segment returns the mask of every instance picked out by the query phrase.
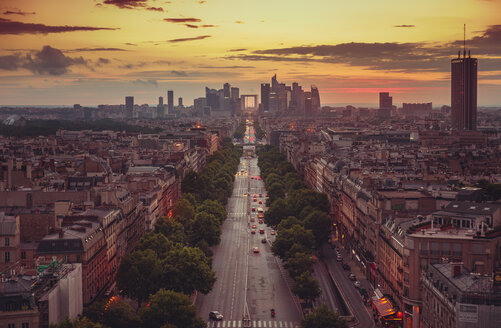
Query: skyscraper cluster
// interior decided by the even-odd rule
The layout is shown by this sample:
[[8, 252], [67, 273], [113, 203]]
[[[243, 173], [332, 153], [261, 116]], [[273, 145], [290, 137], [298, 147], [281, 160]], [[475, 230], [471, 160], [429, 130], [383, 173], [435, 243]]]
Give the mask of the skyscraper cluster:
[[218, 112], [222, 113], [225, 112], [229, 114], [234, 114], [240, 111], [241, 107], [241, 101], [239, 93], [239, 88], [231, 86], [228, 82], [223, 85], [223, 89], [214, 89], [207, 87], [205, 89], [205, 98], [198, 98], [194, 100], [194, 108], [196, 112], [205, 115], [210, 115], [210, 113]]
[[294, 82], [292, 86], [288, 86], [284, 83], [279, 83], [275, 74], [272, 78], [271, 85], [268, 83], [261, 83], [261, 102], [260, 111], [263, 113], [271, 113], [287, 115], [302, 115], [309, 116], [318, 114], [320, 111], [320, 98], [318, 88], [312, 84], [311, 91], [304, 91], [298, 83]]

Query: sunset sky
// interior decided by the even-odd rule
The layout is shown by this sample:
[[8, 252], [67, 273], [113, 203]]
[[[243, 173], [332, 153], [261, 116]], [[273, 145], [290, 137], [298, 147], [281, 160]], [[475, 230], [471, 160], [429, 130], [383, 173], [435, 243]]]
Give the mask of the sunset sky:
[[313, 83], [319, 88], [322, 104], [377, 104], [379, 91], [390, 91], [395, 105], [400, 106], [402, 102], [433, 102], [436, 106], [450, 103], [450, 61], [463, 46], [463, 24], [467, 25], [467, 47], [479, 61], [478, 105], [501, 105], [501, 0], [303, 0], [171, 0], [0, 0], [0, 105], [70, 105], [77, 103], [87, 106], [124, 103], [124, 96], [134, 96], [136, 104], [156, 104], [159, 96], [166, 97], [167, 90], [174, 90], [175, 98], [183, 96], [185, 105], [192, 105], [195, 98], [204, 96], [204, 86], [220, 89], [225, 81], [240, 88], [240, 94], [260, 94], [259, 84], [270, 80], [276, 72], [279, 81], [289, 84], [296, 81], [307, 88]]

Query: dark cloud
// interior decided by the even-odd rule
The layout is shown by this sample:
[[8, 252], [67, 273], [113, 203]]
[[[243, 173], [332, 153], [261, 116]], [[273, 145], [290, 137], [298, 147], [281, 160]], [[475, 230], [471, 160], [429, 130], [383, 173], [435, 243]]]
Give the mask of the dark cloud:
[[239, 52], [249, 50], [245, 48], [238, 48], [236, 49], [229, 49], [228, 52]]
[[101, 58], [100, 56], [96, 62], [96, 66], [101, 66], [107, 64], [109, 64], [111, 61], [110, 60], [106, 58]]
[[161, 7], [149, 7], [145, 9], [147, 10], [160, 12], [164, 12], [164, 9]]
[[157, 88], [158, 88], [158, 84], [156, 80], [154, 79], [145, 79], [147, 80], [139, 79], [135, 79], [137, 80], [133, 81], [134, 84], [138, 84], [148, 86], [153, 86]]
[[132, 46], [137, 46], [137, 44], [131, 43], [125, 43], [125, 45]]
[[0, 69], [5, 70], [14, 71], [22, 67], [24, 61], [23, 60], [19, 54], [13, 54], [15, 55], [1, 56], [0, 57]]
[[127, 51], [129, 50], [118, 48], [76, 48], [78, 49], [74, 49], [65, 51], [66, 52], [89, 52], [106, 51]]
[[140, 7], [145, 7], [148, 0], [106, 0], [102, 3], [115, 6], [122, 9], [132, 9]]
[[182, 38], [167, 40], [167, 42], [175, 43], [180, 42], [192, 41], [205, 39], [211, 37], [211, 35], [201, 35], [203, 36], [199, 36], [190, 38]]
[[22, 66], [36, 74], [43, 75], [61, 75], [67, 73], [70, 66], [77, 65], [87, 65], [87, 61], [82, 57], [72, 58], [64, 55], [61, 50], [48, 46], [44, 46], [40, 52], [35, 53], [33, 57], [27, 54], [26, 61]]
[[2, 13], [5, 15], [20, 15], [24, 16], [29, 15], [34, 15], [37, 13], [33, 12], [24, 12], [18, 9], [10, 11], [8, 10]]
[[147, 65], [147, 63], [145, 62], [139, 62], [135, 63], [131, 63], [119, 66], [119, 68], [126, 69], [131, 69], [143, 67]]
[[185, 77], [188, 75], [185, 71], [181, 71], [174, 70], [170, 71], [170, 73], [176, 76]]
[[[62, 51], [47, 45], [42, 48], [42, 50], [32, 53], [25, 54], [17, 53], [13, 55], [5, 56], [0, 56], [0, 69], [13, 71], [20, 69], [25, 69], [29, 70], [35, 74], [42, 75], [61, 75], [66, 73], [69, 71], [69, 67], [76, 65], [82, 65], [92, 69], [88, 61], [81, 57], [74, 57], [65, 56]], [[107, 60], [101, 58], [95, 63], [100, 65], [104, 64]]]
[[201, 19], [195, 18], [165, 18], [164, 21], [172, 23], [194, 23], [201, 22]]
[[42, 24], [28, 23], [18, 22], [2, 18], [0, 18], [0, 34], [41, 34], [56, 33], [78, 31], [85, 31], [108, 30], [115, 30], [118, 28], [91, 27], [89, 26], [51, 26]]
[[199, 66], [200, 68], [207, 69], [253, 69], [257, 67], [253, 66]]
[[217, 25], [213, 25], [207, 24], [201, 25], [187, 24], [183, 24], [186, 26], [190, 28], [195, 28], [193, 29], [202, 28], [206, 28], [217, 27]]
[[416, 26], [414, 25], [395, 25], [392, 27], [401, 28], [412, 28]]
[[[466, 41], [467, 48], [472, 50], [475, 54], [492, 55], [501, 55], [501, 25], [490, 25], [485, 31], [481, 31], [481, 36], [476, 36]], [[457, 48], [463, 48], [463, 40], [458, 40], [454, 42], [451, 45]]]

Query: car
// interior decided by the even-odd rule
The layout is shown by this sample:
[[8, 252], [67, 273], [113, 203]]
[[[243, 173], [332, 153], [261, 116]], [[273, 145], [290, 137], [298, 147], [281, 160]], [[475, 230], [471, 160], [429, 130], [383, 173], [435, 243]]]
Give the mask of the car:
[[254, 194], [253, 197], [256, 198], [257, 196], [257, 194]]
[[258, 223], [261, 224], [263, 224], [265, 222], [261, 219], [259, 219]]
[[254, 208], [251, 209], [253, 213], [254, 212], [257, 210]]
[[275, 230], [271, 230], [270, 234], [272, 235], [276, 235], [276, 231]]
[[340, 255], [338, 255], [336, 259], [339, 263], [340, 262], [343, 260], [343, 257]]
[[257, 227], [257, 225], [253, 224], [252, 227], [254, 229], [258, 228]]
[[259, 197], [262, 197], [262, 194], [259, 194]]
[[356, 277], [355, 274], [351, 273], [349, 276], [349, 279], [353, 281], [356, 281]]
[[345, 263], [344, 264], [343, 262], [342, 267], [344, 270], [349, 271], [351, 269], [349, 265]]
[[253, 249], [253, 253], [260, 253], [260, 249], [258, 247], [254, 247]]
[[251, 234], [256, 234], [256, 230], [252, 229], [254, 230], [251, 230]]
[[262, 204], [262, 201], [259, 201], [258, 204]]
[[251, 222], [255, 222], [256, 219], [253, 217], [251, 218]]
[[255, 198], [254, 197], [253, 202], [256, 202], [258, 200]]
[[360, 288], [361, 286], [361, 285], [360, 281], [356, 281], [355, 280], [354, 285], [356, 288]]
[[267, 198], [270, 196], [267, 194], [264, 196]]
[[264, 237], [262, 240], [261, 238], [261, 243], [265, 244], [267, 241], [266, 237], [265, 239]]
[[223, 315], [217, 311], [211, 311], [209, 314], [209, 319], [218, 320], [216, 321], [221, 321], [223, 319]]
[[265, 233], [264, 229], [260, 229], [259, 232], [260, 234], [264, 234]]

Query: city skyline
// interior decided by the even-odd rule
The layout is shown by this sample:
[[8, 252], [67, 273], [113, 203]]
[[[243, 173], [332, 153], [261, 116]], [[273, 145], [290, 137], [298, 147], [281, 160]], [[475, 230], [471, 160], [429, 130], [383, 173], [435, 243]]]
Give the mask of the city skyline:
[[463, 47], [463, 23], [467, 25], [467, 47], [478, 60], [478, 106], [500, 106], [501, 74], [501, 27], [497, 13], [501, 10], [501, 3], [494, 1], [466, 0], [459, 3], [451, 1], [424, 1], [402, 5], [397, 1], [351, 3], [332, 1], [315, 1], [308, 3], [277, 1], [273, 3], [258, 0], [245, 5], [224, 1], [179, 1], [127, 0], [80, 1], [75, 3], [53, 0], [41, 2], [30, 0], [20, 1], [6, 0], [0, 5], [0, 37], [3, 45], [0, 49], [0, 105], [70, 105], [77, 103], [87, 106], [122, 103], [125, 95], [135, 96], [135, 103], [155, 104], [159, 96], [165, 96], [167, 90], [173, 90], [189, 107], [194, 99], [203, 96], [204, 87], [217, 88], [224, 82], [239, 86], [243, 94], [260, 94], [260, 85], [276, 73], [286, 85], [297, 82], [307, 88], [315, 84], [322, 95], [322, 104], [377, 104], [379, 92], [390, 92], [395, 104], [431, 102], [437, 106], [450, 104], [450, 62]]

